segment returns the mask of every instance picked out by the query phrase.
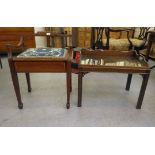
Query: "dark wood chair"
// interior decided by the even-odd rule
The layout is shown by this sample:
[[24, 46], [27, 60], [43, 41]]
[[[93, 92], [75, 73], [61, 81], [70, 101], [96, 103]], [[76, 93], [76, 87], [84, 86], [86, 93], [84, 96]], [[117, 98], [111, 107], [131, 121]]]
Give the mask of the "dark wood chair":
[[[136, 34], [135, 32], [134, 38], [129, 39], [131, 40], [133, 49], [134, 49], [138, 52], [139, 52], [144, 55], [146, 56], [146, 58], [147, 62], [149, 58], [154, 58], [152, 57], [153, 53], [152, 45], [155, 41], [154, 42], [155, 38], [154, 40], [155, 36], [155, 28], [145, 27], [141, 27], [137, 28], [138, 32]], [[155, 59], [155, 56], [154, 57]]]
[[146, 49], [148, 44], [148, 40], [149, 38], [148, 33], [151, 28], [149, 27], [137, 27], [137, 29], [136, 27], [132, 38], [130, 38], [132, 48], [138, 52], [139, 54], [140, 50]]
[[106, 28], [104, 27], [92, 27], [91, 38], [91, 48], [94, 49], [107, 49], [108, 48], [106, 43], [104, 41], [103, 43], [103, 38], [105, 38], [105, 36], [106, 30], [105, 32]]
[[133, 30], [132, 28], [124, 27], [95, 27], [93, 28], [92, 29], [92, 49], [100, 49], [117, 50], [127, 50], [131, 49], [132, 45], [130, 40], [130, 36]]
[[[150, 60], [155, 60], [155, 51], [152, 46], [153, 44], [154, 42], [155, 44], [155, 31], [149, 31], [148, 33], [149, 35], [148, 44], [147, 48], [146, 53], [144, 53], [146, 56], [147, 60], [152, 59]], [[150, 67], [151, 69], [155, 68], [155, 65], [154, 65]]]
[[110, 50], [130, 50], [132, 48], [132, 44], [130, 38], [130, 36], [134, 35], [132, 33], [134, 32], [133, 28], [127, 27], [107, 27], [106, 30], [106, 39], [104, 39], [104, 41], [106, 44], [107, 49]]

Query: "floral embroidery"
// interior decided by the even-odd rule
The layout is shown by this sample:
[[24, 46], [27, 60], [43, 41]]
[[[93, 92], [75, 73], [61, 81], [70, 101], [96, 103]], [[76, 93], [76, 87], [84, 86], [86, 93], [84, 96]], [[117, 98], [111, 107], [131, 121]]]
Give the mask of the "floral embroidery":
[[30, 48], [26, 50], [17, 56], [18, 57], [64, 57], [65, 53], [66, 50], [62, 48]]

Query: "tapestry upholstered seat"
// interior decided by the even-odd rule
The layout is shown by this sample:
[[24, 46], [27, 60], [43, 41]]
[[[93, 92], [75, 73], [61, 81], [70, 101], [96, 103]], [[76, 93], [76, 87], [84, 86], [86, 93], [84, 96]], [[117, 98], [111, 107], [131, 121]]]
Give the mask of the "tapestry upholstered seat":
[[62, 48], [50, 48], [47, 47], [43, 48], [30, 48], [19, 54], [20, 55], [16, 56], [21, 58], [22, 57], [26, 58], [27, 57], [36, 58], [41, 57], [46, 58], [46, 57], [50, 58], [48, 57], [55, 58], [62, 58], [66, 56], [66, 54], [67, 50]]

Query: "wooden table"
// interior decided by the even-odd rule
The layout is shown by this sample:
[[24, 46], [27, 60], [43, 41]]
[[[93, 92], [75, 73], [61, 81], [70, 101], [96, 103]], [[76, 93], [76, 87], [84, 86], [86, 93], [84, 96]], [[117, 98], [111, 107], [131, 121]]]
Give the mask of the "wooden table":
[[81, 52], [81, 56], [79, 65], [78, 84], [78, 107], [81, 107], [82, 105], [82, 80], [85, 73], [90, 72], [109, 72], [124, 73], [128, 74], [128, 76], [126, 86], [126, 90], [129, 90], [130, 88], [131, 81], [132, 77], [132, 74], [138, 74], [142, 75], [143, 79], [141, 88], [138, 99], [136, 108], [138, 109], [142, 108], [141, 107], [145, 92], [149, 77], [150, 73], [150, 70], [148, 66], [147, 62], [143, 56], [136, 53], [136, 51], [106, 51], [96, 50], [92, 51], [86, 50], [83, 49]]
[[69, 52], [67, 49], [66, 52], [62, 57], [38, 56], [40, 57], [32, 56], [22, 56], [24, 55], [23, 52], [20, 56], [14, 57], [12, 55], [11, 48], [12, 47], [8, 45], [9, 50], [9, 54], [8, 58], [11, 74], [14, 87], [14, 88], [18, 102], [18, 106], [20, 110], [21, 109], [23, 108], [23, 103], [21, 99], [20, 88], [19, 86], [18, 75], [17, 73], [26, 73], [26, 77], [28, 86], [28, 91], [31, 92], [31, 88], [30, 79], [29, 73], [45, 73], [49, 72], [54, 73], [66, 73], [66, 77], [67, 93], [67, 102], [66, 106], [68, 110], [70, 106], [70, 101], [71, 83], [71, 65]]

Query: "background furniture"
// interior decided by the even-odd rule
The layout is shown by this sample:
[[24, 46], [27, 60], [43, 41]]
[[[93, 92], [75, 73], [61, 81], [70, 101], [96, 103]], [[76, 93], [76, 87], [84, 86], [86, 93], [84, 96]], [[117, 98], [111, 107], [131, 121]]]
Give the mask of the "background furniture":
[[[44, 32], [46, 31], [37, 31], [39, 32], [35, 33], [35, 36], [45, 36], [47, 40], [47, 47], [55, 47], [60, 48], [61, 47], [62, 48], [67, 47], [72, 45], [72, 42], [70, 38], [72, 38], [72, 35], [71, 34], [63, 33], [52, 33], [49, 31]], [[54, 39], [59, 39], [63, 40], [62, 44], [57, 47], [56, 45], [51, 42], [51, 39], [56, 40]]]
[[[132, 47], [131, 40], [130, 42], [130, 37], [133, 36], [134, 28], [124, 27], [108, 27], [106, 28], [105, 29], [106, 39], [103, 40], [106, 45], [107, 49], [112, 50], [130, 50]], [[115, 36], [113, 35], [111, 34], [115, 34]]]
[[88, 72], [108, 72], [127, 73], [128, 75], [126, 87], [126, 91], [130, 89], [131, 80], [132, 78], [132, 74], [138, 74], [142, 75], [143, 79], [143, 80], [136, 108], [140, 110], [142, 103], [146, 88], [150, 73], [150, 70], [148, 66], [147, 62], [143, 56], [138, 54], [136, 51], [113, 51], [109, 50], [105, 51], [97, 50], [91, 51], [93, 50], [88, 50], [82, 49], [81, 54], [78, 71], [78, 107], [81, 107], [82, 103], [82, 79], [84, 74]]
[[91, 33], [92, 35], [91, 29], [93, 28], [89, 27], [72, 27], [72, 36], [73, 34], [72, 42], [72, 46], [76, 47], [89, 48], [91, 47]]
[[[19, 41], [21, 36], [23, 35], [25, 36], [24, 38], [24, 42], [25, 46], [29, 47], [30, 48], [37, 46], [35, 44], [35, 39], [33, 35], [31, 34], [34, 34], [34, 28], [32, 27], [0, 27], [0, 53], [7, 53], [7, 51], [6, 44], [10, 43], [11, 44], [18, 44]], [[20, 52], [20, 49], [16, 49], [16, 52]]]
[[[155, 43], [155, 31], [150, 31], [148, 32], [149, 34], [149, 40], [147, 49], [147, 53], [146, 54], [147, 60], [150, 59], [155, 60], [155, 54], [153, 49], [152, 48], [153, 43]], [[155, 66], [154, 64], [151, 68], [151, 69], [155, 68]]]
[[[68, 37], [66, 40], [64, 37], [59, 37], [47, 36], [47, 47], [59, 47], [57, 48], [61, 47], [65, 47], [67, 43], [68, 44], [71, 44], [72, 40], [71, 42], [71, 38]], [[61, 35], [65, 34], [68, 35], [72, 35], [72, 28], [70, 27], [45, 27], [45, 32], [50, 33], [54, 35], [57, 34]]]
[[148, 51], [148, 58], [153, 59], [151, 60], [155, 60], [155, 52], [153, 44], [155, 43], [155, 29], [154, 31], [150, 31], [147, 33], [151, 34], [149, 36], [148, 49], [149, 53]]
[[93, 27], [92, 30], [91, 36], [92, 34], [91, 41], [91, 48], [94, 49], [107, 49], [106, 44], [103, 43], [103, 36], [105, 39], [105, 27]]
[[92, 30], [92, 41], [91, 45], [92, 49], [101, 49], [118, 50], [127, 50], [131, 49], [131, 44], [130, 37], [133, 36], [134, 30], [134, 28], [124, 27], [93, 27]]
[[136, 30], [132, 38], [130, 38], [132, 49], [138, 51], [136, 52], [144, 53], [142, 54], [146, 55], [146, 60], [148, 60], [148, 54], [147, 56], [148, 50], [148, 46], [150, 36], [149, 38], [149, 31], [153, 28], [149, 27], [139, 27], [137, 28], [136, 29]]
[[[70, 58], [71, 52], [69, 47], [68, 52], [63, 52], [63, 55], [55, 49], [47, 48], [30, 48], [30, 49], [24, 46], [24, 40], [22, 36], [18, 45], [7, 44], [8, 52], [8, 60], [13, 83], [16, 95], [18, 101], [18, 105], [19, 109], [23, 109], [23, 104], [21, 98], [19, 83], [18, 78], [18, 74], [16, 73], [25, 73], [26, 75], [27, 82], [28, 86], [28, 92], [31, 92], [31, 88], [30, 77], [29, 73], [45, 72], [60, 73], [66, 73], [67, 93], [67, 102], [66, 107], [69, 108], [70, 106], [70, 102], [71, 82], [71, 65]], [[22, 53], [16, 57], [12, 56], [13, 49], [15, 49], [16, 48], [21, 49]], [[46, 36], [46, 34], [41, 34], [37, 33], [33, 35], [36, 36]], [[54, 56], [53, 53], [57, 54], [55, 55], [60, 54], [60, 56]], [[49, 34], [47, 35], [53, 35], [51, 34], [47, 33]], [[50, 53], [50, 51], [54, 52]], [[50, 55], [49, 54], [52, 54], [52, 56]]]

